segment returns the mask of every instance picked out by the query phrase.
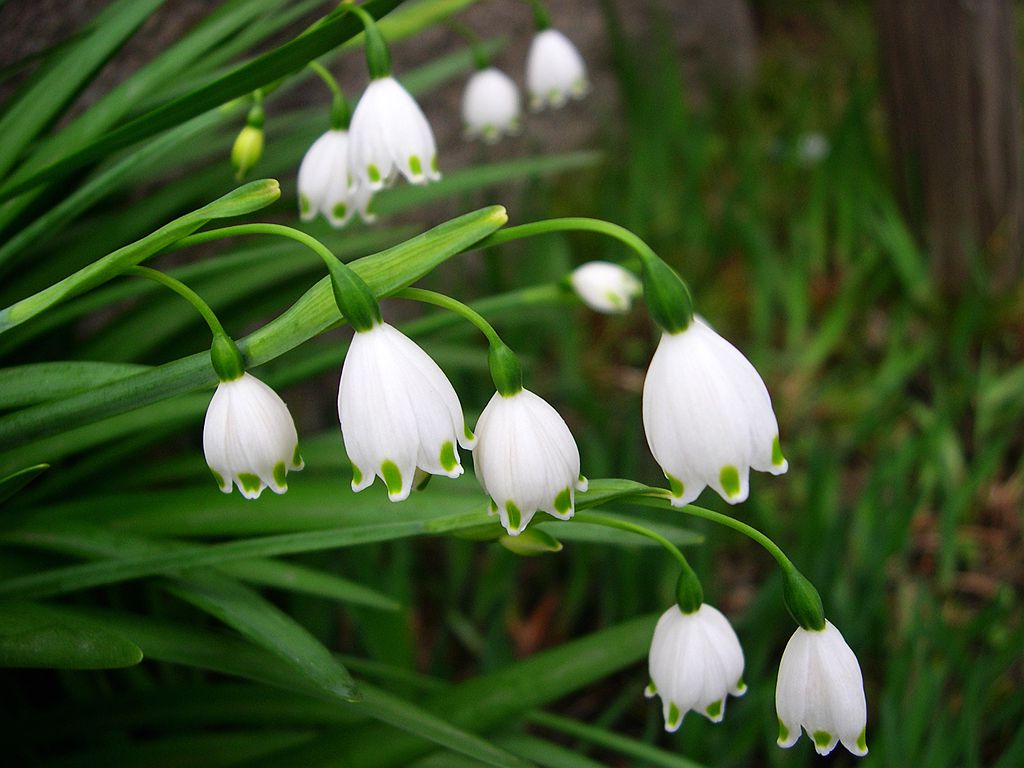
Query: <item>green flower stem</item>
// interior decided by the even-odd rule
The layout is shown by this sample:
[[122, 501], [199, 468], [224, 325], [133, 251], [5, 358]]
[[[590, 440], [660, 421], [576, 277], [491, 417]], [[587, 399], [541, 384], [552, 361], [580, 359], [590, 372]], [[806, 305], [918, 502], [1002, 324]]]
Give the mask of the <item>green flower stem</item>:
[[754, 540], [771, 554], [782, 570], [784, 579], [784, 597], [787, 608], [795, 620], [802, 628], [810, 630], [822, 630], [825, 625], [823, 608], [820, 596], [813, 584], [800, 572], [779, 546], [763, 533], [749, 525], [724, 514], [692, 505], [687, 505], [681, 509], [685, 513], [723, 525], [739, 532]]
[[221, 381], [232, 381], [241, 377], [245, 370], [244, 359], [235, 342], [226, 332], [210, 306], [196, 293], [182, 282], [159, 271], [148, 267], [134, 266], [125, 270], [124, 274], [146, 278], [156, 282], [168, 288], [189, 302], [205, 320], [213, 336], [210, 355], [213, 366]]
[[504, 345], [503, 341], [490, 323], [479, 313], [467, 305], [447, 295], [424, 289], [410, 287], [402, 290], [393, 295], [396, 297], [421, 302], [446, 309], [466, 319], [483, 334], [491, 345]]
[[535, 26], [538, 31], [542, 31], [551, 27], [550, 15], [541, 0], [526, 0], [531, 6], [533, 10], [534, 20]]
[[204, 319], [213, 335], [227, 335], [222, 325], [211, 308], [197, 293], [180, 281], [160, 271], [145, 266], [134, 266], [125, 270], [124, 274], [148, 279], [158, 283], [168, 288], [189, 302]]
[[342, 262], [320, 241], [304, 232], [284, 225], [264, 223], [253, 223], [222, 228], [194, 234], [177, 242], [172, 249], [187, 247], [215, 240], [243, 235], [264, 234], [287, 237], [308, 247], [320, 256], [328, 270], [331, 280], [331, 286], [339, 309], [357, 331], [366, 331], [382, 321], [379, 306], [373, 292], [357, 274]]
[[684, 613], [692, 613], [698, 610], [703, 601], [703, 592], [698, 578], [679, 548], [663, 536], [641, 525], [590, 511], [578, 511], [573, 518], [579, 522], [588, 523], [631, 532], [649, 538], [662, 546], [679, 564], [682, 572], [677, 585], [677, 602]]
[[629, 230], [613, 223], [591, 218], [571, 217], [553, 219], [510, 227], [495, 233], [480, 243], [478, 247], [488, 247], [527, 237], [564, 231], [587, 231], [602, 234], [618, 240], [636, 252], [641, 261], [645, 300], [652, 317], [661, 328], [670, 333], [675, 333], [686, 329], [693, 320], [693, 304], [689, 289], [685, 281], [640, 238]]
[[458, 34], [469, 44], [476, 69], [481, 70], [488, 68], [491, 62], [486, 47], [478, 34], [466, 24], [460, 21], [453, 19], [449, 19], [446, 25]]
[[390, 76], [391, 70], [390, 54], [387, 45], [372, 16], [361, 7], [355, 4], [346, 4], [345, 8], [356, 15], [363, 24], [365, 32], [364, 41], [366, 60], [371, 79], [378, 79]]
[[493, 327], [483, 316], [465, 304], [449, 296], [429, 290], [413, 288], [407, 288], [395, 294], [396, 297], [423, 302], [446, 309], [466, 319], [482, 332], [489, 342], [489, 366], [493, 382], [498, 392], [505, 396], [511, 396], [522, 390], [522, 380], [521, 367], [515, 354], [501, 339]]
[[306, 66], [312, 71], [318, 75], [332, 93], [331, 128], [335, 130], [347, 129], [350, 121], [350, 107], [339, 84], [332, 74], [321, 64], [316, 61], [310, 61]]

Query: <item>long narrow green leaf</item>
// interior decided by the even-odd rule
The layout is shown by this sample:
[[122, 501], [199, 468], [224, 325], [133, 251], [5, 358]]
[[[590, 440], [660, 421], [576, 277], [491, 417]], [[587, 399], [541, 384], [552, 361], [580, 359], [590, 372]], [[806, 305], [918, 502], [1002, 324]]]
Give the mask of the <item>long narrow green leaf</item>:
[[[352, 13], [331, 13], [319, 25], [280, 47], [248, 63], [210, 84], [161, 106], [126, 124], [64, 158], [26, 176], [14, 176], [0, 187], [0, 201], [6, 200], [41, 183], [60, 178], [90, 162], [186, 121], [233, 99], [240, 97], [302, 68], [307, 63], [351, 38], [361, 31], [362, 26]], [[372, 0], [363, 6], [372, 16], [379, 18], [398, 6], [403, 0]]]
[[32, 667], [74, 669], [95, 669], [124, 667], [136, 664], [143, 658], [140, 648], [114, 630], [105, 627], [101, 622], [52, 610], [48, 606], [26, 603], [0, 603], [0, 667]]
[[53, 60], [21, 95], [0, 120], [0, 177], [4, 177], [33, 138], [50, 123], [107, 59], [164, 0], [120, 0], [111, 5], [95, 18], [88, 34]]
[[62, 361], [18, 366], [0, 369], [0, 409], [9, 409], [72, 395], [134, 374], [146, 369], [146, 366], [122, 363]]
[[[70, 398], [25, 409], [0, 418], [0, 445], [9, 450], [30, 441], [214, 383], [216, 379], [207, 353], [203, 352]], [[504, 224], [508, 217], [503, 207], [495, 206], [456, 218], [393, 248], [353, 262], [351, 266], [367, 283], [378, 297], [388, 295], [410, 284], [449, 258], [465, 250]], [[333, 298], [328, 278], [323, 278], [286, 312], [239, 343], [250, 367], [277, 357], [339, 322], [341, 317]]]
[[[117, 559], [66, 567], [9, 579], [0, 584], [0, 595], [11, 595], [23, 599], [70, 592], [160, 573], [255, 558], [324, 550], [422, 535], [436, 535], [486, 525], [497, 526], [484, 505], [476, 510], [454, 514], [439, 514], [438, 505], [424, 508], [421, 519], [413, 519], [407, 510], [400, 522], [346, 527], [339, 530], [323, 530], [239, 540], [204, 547], [194, 546], [148, 552]], [[591, 508], [622, 497], [653, 493], [654, 489], [625, 479], [591, 480], [591, 489], [577, 496], [577, 510]], [[14, 530], [0, 532], [0, 540], [30, 545], [46, 546], [47, 530]]]
[[49, 468], [49, 464], [39, 464], [19, 470], [0, 479], [0, 504], [2, 504], [17, 493], [29, 483], [47, 469]]
[[229, 625], [252, 642], [269, 651], [326, 694], [347, 701], [356, 701], [361, 698], [354, 681], [348, 671], [304, 628], [254, 591], [234, 580], [211, 572], [206, 572], [201, 575], [180, 576], [175, 578], [168, 588], [171, 592]]
[[145, 238], [113, 252], [55, 284], [0, 311], [0, 333], [32, 318], [50, 307], [101, 284], [119, 274], [128, 267], [141, 262], [213, 220], [243, 215], [260, 209], [276, 200], [281, 195], [277, 180], [266, 179], [251, 182], [194, 211], [171, 222]]

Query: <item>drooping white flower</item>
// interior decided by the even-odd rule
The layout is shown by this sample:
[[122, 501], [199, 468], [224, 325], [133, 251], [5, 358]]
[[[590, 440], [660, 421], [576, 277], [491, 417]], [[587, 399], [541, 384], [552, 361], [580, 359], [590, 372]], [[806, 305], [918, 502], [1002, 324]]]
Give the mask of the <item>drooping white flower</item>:
[[462, 118], [468, 138], [481, 138], [487, 143], [494, 143], [504, 134], [514, 134], [520, 130], [521, 103], [518, 88], [512, 79], [503, 72], [493, 67], [488, 67], [473, 74], [467, 83], [462, 99]]
[[531, 109], [536, 111], [547, 105], [557, 108], [563, 106], [570, 97], [580, 99], [589, 91], [586, 67], [582, 57], [570, 40], [561, 32], [550, 28], [538, 32], [531, 44], [527, 57], [526, 78]]
[[704, 602], [696, 612], [685, 614], [675, 604], [663, 614], [656, 625], [649, 658], [650, 683], [644, 693], [648, 697], [661, 696], [666, 731], [673, 732], [678, 730], [686, 713], [692, 709], [714, 722], [720, 722], [724, 716], [727, 693], [738, 697], [747, 691], [743, 680], [744, 656], [738, 639], [725, 615]]
[[396, 79], [389, 76], [372, 80], [355, 108], [350, 125], [349, 168], [354, 177], [370, 191], [376, 191], [390, 183], [399, 171], [411, 184], [422, 184], [440, 179], [434, 136], [428, 121], [414, 99]]
[[296, 428], [285, 403], [269, 386], [250, 374], [244, 373], [240, 378], [220, 382], [209, 405], [204, 423], [203, 442], [205, 458], [222, 492], [230, 494], [233, 482], [246, 499], [258, 498], [263, 489], [269, 486], [275, 493], [281, 494], [287, 490], [287, 471], [303, 469], [303, 462], [299, 454]]
[[776, 694], [776, 705], [780, 729], [778, 744], [782, 747], [791, 747], [801, 736], [801, 726], [813, 741], [817, 752], [827, 756], [840, 741], [853, 755], [862, 756], [867, 753], [866, 736], [866, 706], [861, 669], [856, 656], [835, 626], [826, 620], [824, 629], [817, 631], [798, 628], [787, 644], [780, 663]]
[[298, 186], [300, 215], [303, 220], [310, 220], [321, 212], [333, 227], [343, 227], [356, 211], [366, 223], [370, 223], [376, 218], [368, 211], [372, 193], [368, 186], [352, 178], [349, 172], [349, 134], [347, 130], [331, 129], [320, 136], [308, 149], [300, 165], [298, 176]]
[[601, 313], [614, 314], [628, 312], [634, 299], [642, 293], [642, 285], [639, 279], [629, 271], [614, 263], [601, 261], [592, 261], [580, 266], [571, 273], [570, 280], [572, 286], [581, 299], [593, 310]]
[[682, 506], [693, 501], [709, 485], [731, 504], [747, 499], [749, 468], [781, 475], [789, 467], [779, 445], [778, 427], [768, 391], [756, 370], [742, 353], [697, 317], [686, 329], [674, 334], [664, 333], [649, 367], [643, 390], [643, 420], [649, 447], [669, 481], [673, 506]]
[[392, 326], [381, 322], [367, 331], [355, 333], [343, 366], [338, 399], [339, 417], [346, 450], [353, 467], [352, 489], [357, 492], [371, 485], [377, 475], [385, 483], [391, 501], [405, 500], [414, 486], [417, 467], [428, 473], [454, 478], [463, 473], [457, 446], [470, 449], [475, 441], [465, 426], [461, 405], [451, 384], [438, 366], [418, 345]]
[[477, 424], [477, 444], [474, 450], [474, 466], [477, 479], [491, 499], [492, 510], [498, 513], [501, 523], [510, 535], [518, 535], [525, 529], [537, 511], [544, 511], [561, 520], [569, 519], [574, 515], [575, 491], [586, 491], [588, 481], [580, 475], [580, 458], [576, 443], [566, 423], [552, 406], [532, 392], [522, 389], [508, 397], [496, 392], [481, 414]]

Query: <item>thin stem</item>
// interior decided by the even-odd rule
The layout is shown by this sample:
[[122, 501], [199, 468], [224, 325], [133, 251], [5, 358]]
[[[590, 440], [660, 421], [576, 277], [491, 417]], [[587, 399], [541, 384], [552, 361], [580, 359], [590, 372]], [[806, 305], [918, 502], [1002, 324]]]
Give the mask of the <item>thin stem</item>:
[[569, 217], [552, 219], [509, 227], [494, 233], [475, 244], [473, 249], [493, 246], [528, 237], [565, 231], [587, 231], [602, 234], [618, 240], [635, 251], [643, 262], [660, 259], [651, 247], [639, 237], [629, 230], [619, 225], [602, 220], [582, 217]]
[[395, 293], [394, 297], [407, 299], [429, 304], [446, 309], [464, 318], [481, 331], [491, 345], [504, 345], [499, 335], [490, 323], [479, 313], [467, 305], [449, 296], [433, 291], [410, 287]]
[[148, 267], [134, 266], [125, 270], [123, 274], [141, 277], [154, 281], [172, 290], [191, 304], [203, 318], [215, 337], [219, 335], [227, 336], [222, 325], [209, 305], [196, 293], [182, 282], [159, 271]]
[[724, 514], [693, 505], [686, 505], [680, 509], [683, 513], [709, 520], [733, 529], [745, 535], [760, 545], [772, 555], [782, 569], [787, 572], [796, 569], [792, 562], [779, 546], [774, 543], [769, 537], [757, 529], [736, 519]]
[[304, 232], [284, 225], [265, 223], [252, 223], [243, 225], [230, 226], [196, 233], [181, 239], [174, 244], [170, 250], [175, 250], [190, 247], [204, 243], [238, 236], [267, 234], [285, 237], [300, 243], [317, 253], [327, 265], [338, 261], [336, 256], [318, 240]]
[[643, 526], [616, 518], [589, 511], [577, 511], [574, 518], [578, 522], [589, 523], [627, 531], [644, 536], [658, 543], [681, 565], [684, 571], [692, 571], [688, 561], [679, 549], [673, 543], [663, 536]]
[[490, 57], [480, 37], [473, 29], [463, 22], [449, 18], [446, 23], [448, 27], [457, 33], [469, 44], [473, 57], [475, 66], [479, 70], [486, 69], [490, 64]]
[[307, 63], [309, 69], [318, 75], [332, 93], [331, 125], [332, 129], [339, 130], [347, 127], [350, 115], [349, 105], [339, 84], [326, 67], [314, 60]]

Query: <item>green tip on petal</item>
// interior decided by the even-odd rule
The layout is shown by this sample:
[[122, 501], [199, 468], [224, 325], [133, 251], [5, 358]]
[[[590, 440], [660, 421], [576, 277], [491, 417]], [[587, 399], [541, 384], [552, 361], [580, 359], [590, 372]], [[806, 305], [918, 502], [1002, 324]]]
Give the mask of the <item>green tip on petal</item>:
[[353, 464], [352, 467], [352, 476], [353, 482], [357, 485], [362, 483], [363, 476], [359, 468]]
[[474, 433], [470, 430], [468, 426], [464, 426], [464, 436], [467, 441], [474, 441], [475, 437]]
[[711, 703], [706, 709], [707, 715], [711, 718], [719, 718], [722, 713], [722, 700], [718, 700]]
[[304, 466], [304, 462], [299, 450], [299, 446], [297, 443], [293, 452], [291, 463], [294, 470], [301, 470]]
[[740, 491], [740, 486], [739, 473], [736, 467], [731, 465], [724, 465], [720, 471], [720, 482], [727, 495], [731, 497], [738, 495]]
[[740, 695], [746, 692], [747, 686], [742, 676], [738, 680], [735, 686], [737, 693], [733, 695]]
[[682, 481], [668, 473], [664, 473], [669, 484], [671, 494], [675, 497], [682, 497], [684, 493], [684, 485]]
[[863, 752], [867, 752], [866, 735], [866, 729], [862, 729], [857, 739], [856, 743], [858, 748]]
[[783, 744], [789, 740], [790, 736], [790, 732], [788, 728], [781, 719], [778, 720], [779, 730], [778, 743]]
[[657, 688], [654, 682], [651, 680], [645, 688], [644, 692], [646, 697], [649, 698], [654, 697], [657, 693]]
[[238, 479], [245, 491], [254, 493], [260, 491], [261, 481], [257, 475], [250, 473], [241, 473], [238, 477]]
[[566, 487], [557, 495], [554, 501], [555, 508], [559, 513], [564, 514], [568, 512], [572, 507], [572, 500], [570, 488]]
[[411, 155], [408, 160], [410, 169], [413, 175], [417, 176], [422, 175], [423, 171], [422, 167], [422, 163], [420, 159], [417, 155]]
[[771, 458], [773, 465], [780, 466], [786, 461], [781, 449], [780, 440], [778, 436], [773, 438]]
[[273, 468], [273, 478], [275, 483], [278, 488], [286, 488], [287, 469], [284, 462], [277, 462]]
[[509, 528], [514, 530], [520, 528], [522, 518], [520, 511], [516, 505], [512, 501], [508, 501], [505, 506], [509, 524]]
[[438, 164], [437, 157], [435, 154], [431, 159], [430, 164], [431, 170], [435, 173], [439, 173], [439, 169]]
[[225, 481], [224, 477], [217, 472], [211, 469], [211, 474], [212, 474], [220, 489], [230, 491], [230, 484]]
[[823, 749], [827, 748], [832, 739], [831, 735], [829, 732], [822, 730], [818, 730], [813, 733], [812, 737], [816, 746]]
[[303, 215], [308, 215], [310, 212], [312, 207], [309, 199], [306, 195], [302, 194], [299, 198], [300, 213]]
[[339, 202], [334, 205], [332, 209], [332, 213], [336, 219], [344, 219], [347, 213], [347, 206], [343, 203]]
[[447, 440], [442, 446], [440, 453], [440, 464], [446, 471], [451, 472], [458, 466], [458, 461], [456, 457], [453, 443]]
[[366, 168], [368, 177], [372, 183], [377, 183], [381, 181], [382, 177], [380, 172], [376, 165], [370, 163]]
[[390, 497], [397, 495], [401, 492], [402, 486], [402, 478], [400, 470], [395, 463], [389, 460], [385, 460], [381, 465], [381, 475], [384, 481]]
[[675, 703], [670, 703], [668, 717], [666, 723], [667, 727], [674, 729], [678, 728], [682, 718], [681, 713], [678, 707]]

